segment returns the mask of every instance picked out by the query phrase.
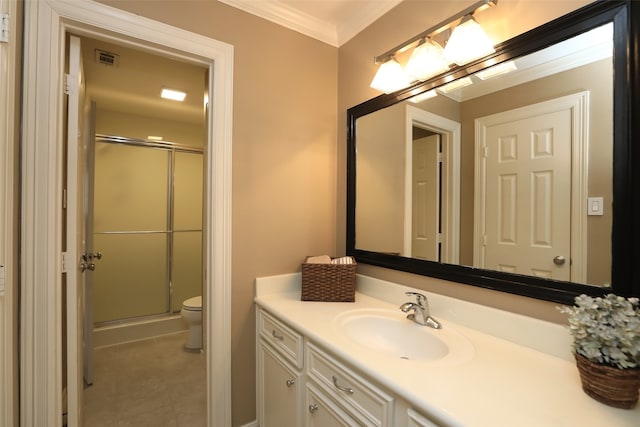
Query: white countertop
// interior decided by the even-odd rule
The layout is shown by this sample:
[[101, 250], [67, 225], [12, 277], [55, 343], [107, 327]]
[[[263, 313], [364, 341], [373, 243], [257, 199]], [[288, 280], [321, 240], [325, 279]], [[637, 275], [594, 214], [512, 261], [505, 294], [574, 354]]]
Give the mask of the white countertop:
[[[445, 426], [485, 427], [609, 427], [640, 427], [640, 405], [632, 410], [615, 409], [593, 400], [582, 391], [579, 376], [570, 352], [570, 337], [562, 326], [362, 276], [358, 277], [355, 303], [308, 302], [300, 300], [300, 274], [292, 274], [256, 279], [256, 303], [335, 355], [411, 403], [418, 410]], [[428, 296], [433, 317], [442, 323], [444, 329], [451, 328], [465, 336], [474, 348], [470, 356], [456, 363], [442, 363], [394, 358], [374, 352], [348, 340], [338, 329], [336, 318], [348, 311], [360, 309], [398, 309], [399, 303], [411, 300], [403, 294], [405, 290], [418, 291]]]

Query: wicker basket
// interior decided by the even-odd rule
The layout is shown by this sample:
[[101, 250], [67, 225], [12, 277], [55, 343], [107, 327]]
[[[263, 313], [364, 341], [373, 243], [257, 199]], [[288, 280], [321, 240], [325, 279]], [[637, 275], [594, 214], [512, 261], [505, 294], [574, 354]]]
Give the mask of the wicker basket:
[[349, 302], [355, 302], [355, 289], [356, 263], [350, 264], [320, 264], [306, 263], [306, 259], [302, 266], [301, 301]]
[[581, 355], [575, 354], [576, 360], [582, 383], [582, 387], [585, 393], [594, 399], [600, 402], [613, 407], [625, 409], [630, 409], [634, 407], [638, 401], [640, 386], [640, 369], [619, 369], [596, 363], [590, 361]]

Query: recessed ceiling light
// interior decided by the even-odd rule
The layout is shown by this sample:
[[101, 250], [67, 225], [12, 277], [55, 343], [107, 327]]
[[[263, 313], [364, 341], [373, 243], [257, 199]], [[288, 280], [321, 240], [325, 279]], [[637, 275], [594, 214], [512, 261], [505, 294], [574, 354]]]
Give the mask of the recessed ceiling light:
[[161, 136], [155, 136], [151, 135], [147, 137], [148, 140], [157, 141], [162, 141], [163, 139], [163, 137]]
[[161, 93], [161, 97], [167, 99], [183, 102], [186, 96], [186, 93], [181, 91], [171, 89], [163, 88]]

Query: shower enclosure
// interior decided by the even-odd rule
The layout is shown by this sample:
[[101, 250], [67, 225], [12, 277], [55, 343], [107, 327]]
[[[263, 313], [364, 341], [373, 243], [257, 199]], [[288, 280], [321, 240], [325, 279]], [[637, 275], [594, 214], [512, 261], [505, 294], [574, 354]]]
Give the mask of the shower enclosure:
[[93, 275], [93, 319], [96, 327], [169, 315], [180, 311], [184, 299], [202, 294], [203, 222], [203, 152], [201, 148], [169, 143], [101, 135], [97, 135], [95, 147], [93, 236], [95, 249], [103, 254], [100, 265]]

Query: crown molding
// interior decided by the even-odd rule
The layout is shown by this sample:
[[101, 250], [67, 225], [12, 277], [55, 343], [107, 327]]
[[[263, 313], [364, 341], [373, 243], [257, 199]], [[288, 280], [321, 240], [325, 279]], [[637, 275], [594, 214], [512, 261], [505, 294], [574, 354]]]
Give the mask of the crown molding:
[[336, 24], [319, 19], [296, 8], [276, 0], [270, 1], [235, 0], [219, 0], [220, 2], [275, 23], [326, 43], [333, 46], [338, 47], [343, 44], [390, 10], [403, 0], [374, 1], [363, 3], [357, 11]]
[[389, 0], [383, 1], [368, 2], [366, 7], [362, 7], [357, 12], [346, 18], [338, 25], [337, 34], [338, 46], [341, 46], [396, 6], [404, 0]]

